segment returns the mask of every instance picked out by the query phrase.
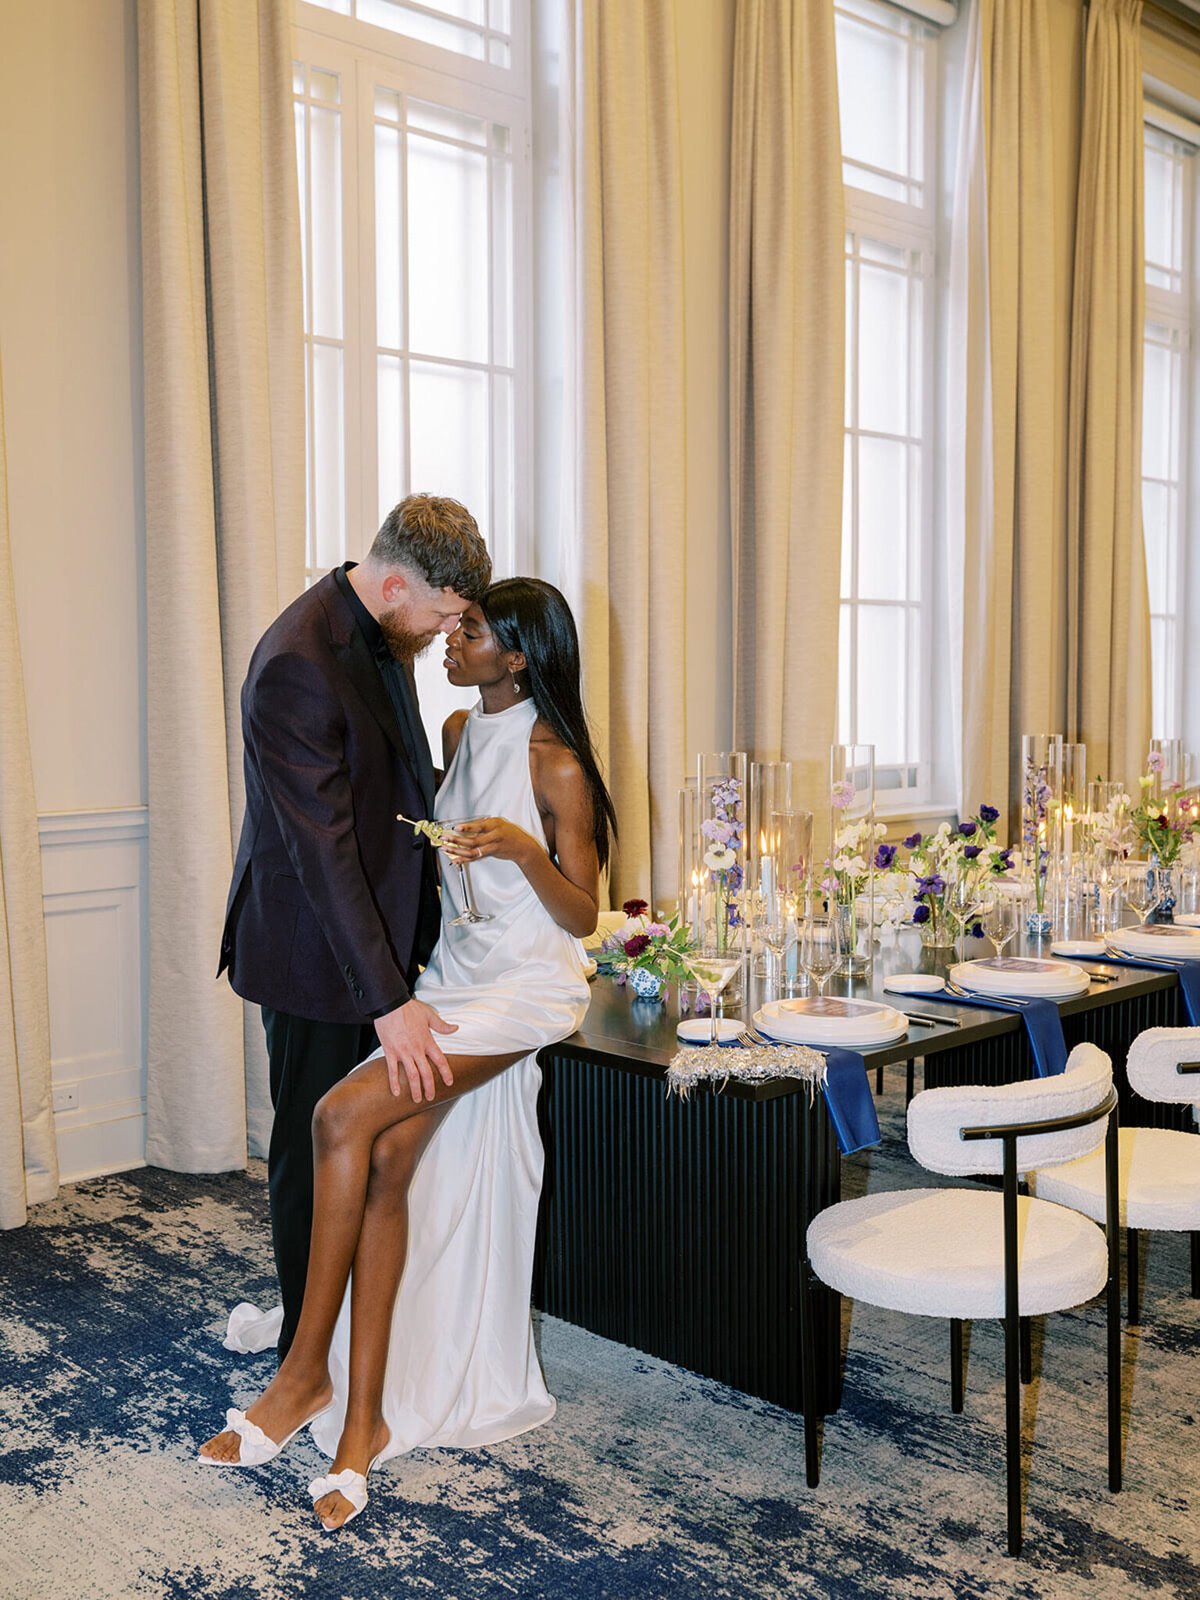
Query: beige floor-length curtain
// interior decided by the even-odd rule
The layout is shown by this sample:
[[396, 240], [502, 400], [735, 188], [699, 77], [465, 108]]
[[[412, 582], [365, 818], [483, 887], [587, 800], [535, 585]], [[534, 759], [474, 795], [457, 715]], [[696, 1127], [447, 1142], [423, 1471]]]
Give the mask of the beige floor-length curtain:
[[1056, 363], [1067, 334], [1055, 298], [1056, 251], [1060, 248], [1055, 206], [1054, 100], [1062, 94], [1055, 77], [1045, 0], [976, 0], [969, 24], [951, 255], [949, 450], [950, 623], [956, 661], [954, 671], [960, 812], [989, 802], [1005, 813], [1014, 800], [1020, 734], [1058, 730], [1065, 715], [1065, 542], [1056, 459]]
[[1069, 415], [1068, 542], [1068, 734], [1087, 746], [1089, 770], [1129, 783], [1142, 771], [1151, 731], [1150, 625], [1141, 512], [1142, 351], [1144, 328], [1143, 127], [1141, 0], [1091, 0], [1088, 15], [1076, 237]]
[[609, 890], [614, 903], [649, 894], [655, 906], [676, 899], [678, 788], [684, 773], [683, 597], [685, 582], [685, 394], [681, 160], [677, 77], [675, 0], [567, 0], [560, 130], [567, 256], [566, 457], [563, 468], [564, 586], [579, 618], [587, 700], [617, 811], [621, 842]]
[[260, 1023], [215, 975], [234, 841], [243, 811], [238, 693], [254, 642], [279, 609], [302, 589], [304, 553], [304, 396], [299, 221], [291, 92], [291, 9], [288, 0], [138, 0], [146, 433], [150, 899], [150, 997], [147, 1160], [181, 1170], [223, 1170], [245, 1164], [248, 1126], [252, 1147], [262, 1150], [270, 1118]]
[[57, 1154], [52, 1109], [48, 990], [39, 838], [10, 546], [2, 374], [0, 370], [0, 1229], [16, 1228], [26, 1221], [28, 1206], [54, 1197], [58, 1186]]
[[761, 760], [791, 758], [803, 777], [797, 802], [820, 809], [828, 804], [828, 748], [835, 735], [838, 655], [844, 388], [844, 209], [832, 0], [787, 6], [774, 0], [739, 0], [736, 13], [731, 168], [730, 312], [731, 506], [734, 585], [734, 740]]

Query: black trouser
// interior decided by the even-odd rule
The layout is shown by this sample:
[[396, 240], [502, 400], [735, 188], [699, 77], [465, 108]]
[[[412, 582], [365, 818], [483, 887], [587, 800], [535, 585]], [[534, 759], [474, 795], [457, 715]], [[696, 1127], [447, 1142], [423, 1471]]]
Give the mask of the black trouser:
[[268, 1158], [268, 1174], [273, 1245], [284, 1313], [278, 1348], [279, 1360], [286, 1355], [298, 1323], [306, 1278], [312, 1227], [314, 1174], [312, 1128], [313, 1112], [322, 1095], [380, 1047], [373, 1025], [321, 1023], [262, 1007], [270, 1067], [270, 1089], [274, 1113]]

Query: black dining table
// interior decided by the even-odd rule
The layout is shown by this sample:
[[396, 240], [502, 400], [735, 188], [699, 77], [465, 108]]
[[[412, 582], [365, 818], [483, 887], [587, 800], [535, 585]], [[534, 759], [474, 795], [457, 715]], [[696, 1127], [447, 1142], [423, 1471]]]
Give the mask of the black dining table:
[[[791, 1410], [801, 1410], [800, 1259], [808, 1220], [841, 1197], [842, 1159], [822, 1095], [794, 1078], [697, 1089], [685, 1100], [666, 1091], [666, 1069], [677, 1051], [678, 1000], [671, 988], [662, 1004], [641, 1000], [602, 974], [593, 981], [590, 1008], [579, 1032], [542, 1052], [543, 1085], [540, 1112], [546, 1162], [534, 1272], [534, 1303], [543, 1311]], [[889, 973], [946, 973], [956, 954], [922, 948], [915, 931], [907, 930], [877, 949], [869, 974], [831, 979], [826, 993], [883, 1000], [901, 1010], [943, 1017], [938, 1025], [911, 1023], [904, 1038], [862, 1052], [872, 1083], [881, 1090], [888, 1068], [905, 1068], [910, 1093], [918, 1072], [923, 1087], [1008, 1082], [1033, 1076], [1032, 1056], [1020, 1014], [925, 995], [896, 995], [882, 988]], [[1079, 959], [1078, 965], [1110, 979], [1058, 1003], [1067, 1047], [1089, 1039], [1111, 1054], [1124, 1122], [1186, 1127], [1189, 1109], [1142, 1102], [1125, 1083], [1124, 1062], [1131, 1041], [1146, 1028], [1183, 1022], [1178, 977], [1173, 972]], [[820, 1283], [814, 1287], [813, 1352], [819, 1398], [826, 1411], [837, 1409], [841, 1387], [841, 1298]], [[751, 1016], [763, 997], [760, 981], [751, 976], [745, 1004], [730, 1011]], [[1006, 954], [1048, 955], [1047, 947], [1031, 940]], [[986, 942], [966, 941], [966, 959], [992, 953]]]

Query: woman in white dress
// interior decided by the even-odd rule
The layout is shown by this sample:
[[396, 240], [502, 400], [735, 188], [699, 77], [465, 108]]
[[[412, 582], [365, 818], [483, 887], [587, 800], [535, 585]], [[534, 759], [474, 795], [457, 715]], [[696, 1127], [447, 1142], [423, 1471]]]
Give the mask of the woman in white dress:
[[479, 687], [480, 702], [448, 719], [443, 735], [446, 772], [434, 809], [437, 820], [456, 823], [450, 861], [467, 861], [475, 902], [492, 920], [463, 924], [459, 872], [443, 866], [441, 939], [415, 990], [454, 1030], [444, 1036], [451, 1083], [437, 1084], [433, 1101], [414, 1101], [402, 1075], [391, 1083], [383, 1056], [365, 1061], [320, 1101], [314, 1121], [315, 1201], [310, 1263], [296, 1336], [274, 1380], [247, 1412], [227, 1412], [228, 1428], [201, 1447], [201, 1458], [212, 1465], [247, 1466], [269, 1461], [308, 1422], [334, 1470], [311, 1485], [316, 1514], [327, 1531], [345, 1525], [366, 1505], [366, 1474], [378, 1461], [421, 1445], [481, 1445], [528, 1430], [554, 1415], [530, 1337], [529, 1288], [543, 1158], [536, 1120], [537, 1050], [572, 1033], [582, 1021], [588, 996], [581, 939], [596, 927], [599, 878], [615, 826], [612, 804], [593, 755], [580, 695], [578, 643], [569, 607], [556, 589], [535, 579], [511, 579], [494, 585], [447, 640], [446, 670], [452, 684]]

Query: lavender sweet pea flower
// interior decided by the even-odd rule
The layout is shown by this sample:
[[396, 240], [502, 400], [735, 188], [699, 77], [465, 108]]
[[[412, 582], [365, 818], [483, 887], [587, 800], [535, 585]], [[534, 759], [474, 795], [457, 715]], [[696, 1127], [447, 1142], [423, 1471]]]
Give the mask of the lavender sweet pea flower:
[[917, 848], [922, 843], [922, 833], [916, 832], [902, 840], [904, 848], [911, 851]]
[[875, 867], [880, 870], [888, 870], [893, 864], [897, 849], [895, 845], [881, 843], [877, 848], [875, 856]]
[[1166, 759], [1164, 755], [1161, 751], [1151, 751], [1147, 757], [1147, 768], [1152, 773], [1158, 774], [1164, 772], [1166, 765]]

